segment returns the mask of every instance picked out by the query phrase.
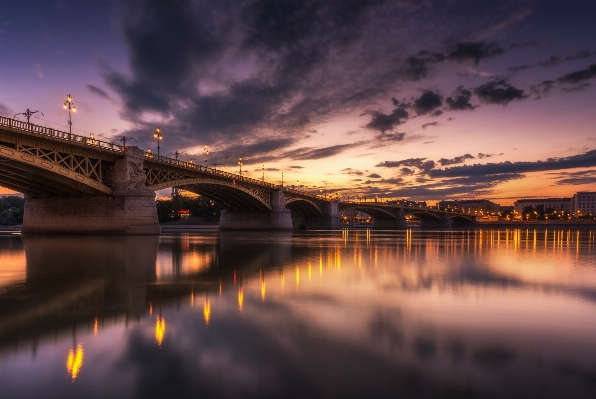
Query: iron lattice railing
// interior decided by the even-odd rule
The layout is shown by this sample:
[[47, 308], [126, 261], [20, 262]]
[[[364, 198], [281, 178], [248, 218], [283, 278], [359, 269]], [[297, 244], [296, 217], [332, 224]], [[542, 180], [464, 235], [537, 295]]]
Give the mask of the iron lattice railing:
[[48, 137], [77, 144], [97, 147], [103, 150], [107, 150], [115, 152], [124, 152], [124, 148], [116, 144], [95, 139], [93, 136], [86, 137], [50, 128], [45, 127], [4, 117], [0, 117], [0, 126], [4, 126], [14, 130], [19, 130], [41, 136]]

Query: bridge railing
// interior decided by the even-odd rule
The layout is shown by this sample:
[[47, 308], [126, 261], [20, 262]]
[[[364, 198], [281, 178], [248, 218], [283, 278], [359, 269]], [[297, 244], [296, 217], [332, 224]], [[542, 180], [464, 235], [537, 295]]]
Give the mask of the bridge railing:
[[5, 126], [12, 129], [16, 129], [36, 134], [43, 136], [55, 138], [75, 143], [97, 147], [108, 150], [118, 152], [124, 152], [123, 147], [116, 144], [95, 139], [93, 135], [87, 137], [41, 126], [0, 116], [0, 126]]
[[236, 181], [242, 181], [257, 185], [269, 187], [278, 187], [275, 184], [247, 177], [217, 169], [195, 164], [191, 161], [184, 161], [159, 155], [149, 152], [145, 152], [145, 157], [150, 160], [161, 163], [180, 167], [205, 173], [230, 179]]

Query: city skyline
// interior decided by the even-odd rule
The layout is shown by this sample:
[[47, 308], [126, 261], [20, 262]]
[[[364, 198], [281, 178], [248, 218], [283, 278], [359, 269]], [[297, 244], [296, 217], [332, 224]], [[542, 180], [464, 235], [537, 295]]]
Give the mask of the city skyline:
[[591, 190], [596, 179], [595, 104], [596, 48], [590, 39], [596, 32], [590, 18], [596, 7], [589, 2], [455, 2], [451, 4], [368, 1], [338, 2], [184, 2], [118, 1], [105, 4], [58, 1], [3, 5], [0, 20], [0, 69], [2, 73], [0, 115], [11, 117], [28, 109], [44, 112], [31, 118], [33, 123], [68, 131], [67, 114], [61, 106], [69, 92], [78, 108], [73, 118], [73, 133], [113, 141], [123, 136], [136, 138], [131, 144], [155, 151], [154, 130], [160, 126], [162, 155], [182, 151], [182, 157], [204, 165], [203, 146], [209, 146], [209, 161], [236, 171], [239, 156], [249, 177], [260, 178], [264, 164], [266, 181], [279, 182], [284, 171], [286, 184], [327, 186], [344, 194], [433, 201], [452, 198], [487, 198], [506, 206], [523, 197], [571, 197], [575, 192]]

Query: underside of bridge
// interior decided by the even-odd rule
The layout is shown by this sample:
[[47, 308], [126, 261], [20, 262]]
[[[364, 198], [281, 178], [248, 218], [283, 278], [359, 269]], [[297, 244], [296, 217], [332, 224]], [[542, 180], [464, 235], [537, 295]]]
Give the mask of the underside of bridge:
[[317, 202], [304, 198], [294, 197], [290, 197], [290, 199], [286, 204], [286, 208], [291, 209], [292, 222], [295, 229], [335, 229], [340, 227], [338, 202]]

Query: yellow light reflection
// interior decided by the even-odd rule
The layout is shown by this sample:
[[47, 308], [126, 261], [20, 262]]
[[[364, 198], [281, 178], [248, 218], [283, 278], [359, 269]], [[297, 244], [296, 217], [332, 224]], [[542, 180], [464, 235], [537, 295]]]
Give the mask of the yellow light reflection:
[[243, 309], [243, 289], [244, 288], [240, 287], [238, 293], [238, 299], [239, 311], [242, 311]]
[[311, 264], [309, 260], [308, 267], [308, 280], [311, 281], [312, 271]]
[[151, 316], [153, 312], [153, 307], [151, 302], [150, 305], [149, 312]]
[[296, 284], [297, 288], [299, 286], [300, 276], [300, 272], [298, 267], [296, 267]]
[[73, 381], [77, 378], [79, 372], [82, 366], [83, 362], [84, 353], [82, 344], [78, 344], [76, 348], [72, 347], [69, 350], [66, 363], [66, 367], [68, 372], [71, 376]]
[[282, 270], [281, 277], [281, 288], [283, 291], [284, 287], [284, 275]]
[[204, 305], [204, 317], [206, 325], [208, 325], [209, 324], [211, 312], [210, 307], [210, 303], [208, 299], [206, 299]]
[[93, 326], [94, 335], [97, 335], [98, 331], [98, 320], [97, 316], [94, 320], [94, 328]]
[[263, 278], [261, 281], [261, 294], [262, 300], [264, 303], [265, 299], [266, 293], [265, 281]]
[[157, 343], [160, 347], [162, 343], [165, 335], [165, 320], [162, 316], [158, 316], [156, 320], [155, 333], [155, 337]]

